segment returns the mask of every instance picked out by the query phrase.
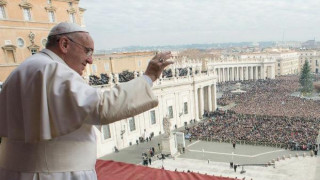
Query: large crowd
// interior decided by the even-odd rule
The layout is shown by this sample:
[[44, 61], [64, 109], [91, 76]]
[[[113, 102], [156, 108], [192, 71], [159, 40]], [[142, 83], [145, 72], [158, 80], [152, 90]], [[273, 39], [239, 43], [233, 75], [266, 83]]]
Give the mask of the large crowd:
[[220, 84], [218, 89], [224, 93], [222, 97], [218, 100], [218, 104], [223, 105], [227, 105], [234, 102], [236, 105], [226, 112], [208, 112], [204, 115], [209, 116], [206, 120], [201, 122], [196, 126], [187, 129], [185, 133], [197, 138], [208, 138], [223, 141], [245, 141], [246, 143], [263, 142], [274, 145], [281, 144], [287, 147], [290, 143], [294, 142], [300, 146], [305, 145], [315, 144], [318, 135], [320, 115], [319, 111], [320, 107], [319, 101], [309, 100], [300, 97], [292, 96], [292, 93], [298, 91], [299, 87], [298, 76], [283, 76], [272, 80], [268, 79], [264, 80], [242, 82], [241, 89], [246, 91], [246, 93], [238, 94], [233, 94], [230, 92], [234, 89], [231, 83]]

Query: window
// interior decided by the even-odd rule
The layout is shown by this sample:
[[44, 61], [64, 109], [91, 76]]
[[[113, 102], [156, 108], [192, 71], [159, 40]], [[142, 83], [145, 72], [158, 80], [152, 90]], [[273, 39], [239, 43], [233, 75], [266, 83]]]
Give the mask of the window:
[[47, 0], [47, 3], [50, 4], [52, 3], [51, 0]]
[[49, 11], [48, 15], [49, 17], [49, 22], [55, 22], [55, 16], [53, 11]]
[[186, 102], [184, 102], [184, 114], [188, 114], [188, 103]]
[[75, 13], [71, 13], [70, 12], [69, 17], [70, 22], [75, 23], [76, 23], [75, 17]]
[[31, 49], [31, 54], [33, 55], [37, 53], [37, 49]]
[[168, 107], [168, 112], [169, 118], [173, 118], [173, 107], [171, 106]]
[[132, 131], [136, 130], [135, 121], [134, 117], [133, 117], [129, 119], [129, 123], [130, 131]]
[[70, 8], [71, 6], [72, 8], [72, 2], [68, 2]]
[[31, 21], [31, 15], [30, 8], [23, 8], [24, 20], [27, 21]]
[[10, 63], [15, 63], [15, 58], [14, 51], [13, 50], [9, 50], [7, 51], [6, 52], [7, 58], [7, 62]]
[[4, 6], [2, 6], [4, 5], [0, 6], [0, 19], [5, 19], [6, 17]]
[[142, 63], [140, 59], [138, 62], [138, 67], [142, 67], [141, 66]]
[[154, 124], [156, 124], [155, 110], [151, 110], [153, 111], [150, 111], [151, 122], [152, 126]]
[[18, 47], [22, 48], [24, 45], [24, 40], [22, 38], [18, 38], [17, 41], [17, 43]]
[[110, 128], [109, 125], [103, 125], [102, 127], [103, 139], [105, 140], [111, 138]]

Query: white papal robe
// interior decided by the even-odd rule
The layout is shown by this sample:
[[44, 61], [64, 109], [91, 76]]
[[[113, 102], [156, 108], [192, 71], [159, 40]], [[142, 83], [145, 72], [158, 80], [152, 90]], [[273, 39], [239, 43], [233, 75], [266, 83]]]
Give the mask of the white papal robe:
[[109, 91], [102, 92], [86, 84], [80, 75], [66, 65], [64, 61], [51, 51], [46, 49], [30, 57], [14, 70], [3, 85], [3, 89], [0, 93], [0, 136], [4, 137], [0, 147], [0, 179], [23, 180], [38, 179], [42, 180], [57, 179], [77, 180], [86, 179], [96, 179], [95, 167], [96, 153], [96, 140], [93, 125], [101, 125], [110, 123], [139, 114], [156, 106], [158, 102], [145, 78], [141, 77], [114, 87]]

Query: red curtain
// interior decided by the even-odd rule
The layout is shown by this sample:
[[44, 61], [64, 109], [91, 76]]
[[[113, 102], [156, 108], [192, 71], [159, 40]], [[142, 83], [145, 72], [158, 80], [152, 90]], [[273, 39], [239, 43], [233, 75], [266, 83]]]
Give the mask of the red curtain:
[[[195, 173], [178, 172], [160, 169], [152, 168], [144, 166], [124, 163], [120, 162], [100, 160], [97, 160], [96, 165], [96, 169], [98, 180], [234, 180], [234, 178], [219, 177], [207, 175]], [[214, 172], [211, 173], [214, 174]]]

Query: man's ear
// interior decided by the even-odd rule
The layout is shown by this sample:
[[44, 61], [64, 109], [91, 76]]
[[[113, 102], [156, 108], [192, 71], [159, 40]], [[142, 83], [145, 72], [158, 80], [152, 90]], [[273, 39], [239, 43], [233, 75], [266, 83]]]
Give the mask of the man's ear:
[[61, 37], [59, 41], [59, 47], [61, 51], [65, 54], [67, 53], [69, 44], [68, 43], [67, 39], [65, 37]]

